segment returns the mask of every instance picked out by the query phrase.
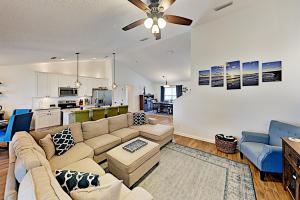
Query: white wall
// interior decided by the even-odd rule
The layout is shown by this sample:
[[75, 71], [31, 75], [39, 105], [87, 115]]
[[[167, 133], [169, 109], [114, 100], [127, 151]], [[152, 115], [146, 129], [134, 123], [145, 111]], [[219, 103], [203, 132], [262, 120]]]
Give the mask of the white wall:
[[[0, 91], [4, 93], [0, 97], [0, 104], [7, 113], [6, 117], [11, 113], [13, 109], [18, 108], [32, 108], [33, 104], [33, 98], [36, 94], [36, 80], [35, 71], [56, 73], [63, 74], [76, 75], [76, 62], [57, 62], [53, 63], [44, 63], [32, 64], [16, 66], [0, 66], [0, 82], [3, 82], [3, 85], [0, 85]], [[80, 65], [79, 75], [84, 76], [108, 79], [108, 82], [111, 82], [111, 73], [109, 61], [81, 61], [79, 67]], [[49, 102], [54, 102], [50, 100], [40, 99]]]
[[[222, 133], [240, 137], [243, 130], [267, 132], [268, 127], [270, 120], [278, 120], [286, 122], [300, 124], [300, 95], [299, 90], [300, 80], [299, 76], [300, 72], [300, 61], [299, 57], [300, 49], [300, 11], [300, 0], [264, 0], [262, 1], [255, 1], [246, 8], [211, 22], [193, 27], [192, 32], [192, 92], [188, 95], [175, 102], [174, 115], [175, 132], [193, 137], [209, 141], [213, 141], [215, 134]], [[283, 82], [262, 83], [261, 81], [259, 86], [249, 87], [244, 87], [240, 90], [226, 90], [226, 88], [214, 88], [203, 86], [198, 86], [198, 71], [201, 69], [209, 69], [211, 66], [223, 64], [228, 61], [236, 61], [234, 60], [249, 61], [257, 61], [263, 62], [283, 60]]]
[[[146, 93], [153, 93], [152, 84], [152, 82], [147, 79], [134, 71], [124, 63], [117, 61], [116, 62], [116, 82], [118, 86], [118, 88], [114, 90], [114, 100], [115, 104], [119, 104], [124, 103], [124, 104], [129, 103], [129, 111], [131, 112], [135, 112], [139, 111], [139, 95], [143, 94], [143, 88], [146, 87]], [[131, 97], [128, 97], [128, 88], [127, 86], [131, 87], [130, 88], [129, 92], [131, 95]]]

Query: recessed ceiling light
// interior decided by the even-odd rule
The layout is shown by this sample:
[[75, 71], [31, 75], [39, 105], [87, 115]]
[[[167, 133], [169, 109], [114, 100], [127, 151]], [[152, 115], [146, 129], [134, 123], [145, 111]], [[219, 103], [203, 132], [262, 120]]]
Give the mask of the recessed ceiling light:
[[94, 60], [98, 59], [94, 57], [95, 58], [91, 58]]
[[59, 60], [63, 61], [66, 59], [62, 58]]

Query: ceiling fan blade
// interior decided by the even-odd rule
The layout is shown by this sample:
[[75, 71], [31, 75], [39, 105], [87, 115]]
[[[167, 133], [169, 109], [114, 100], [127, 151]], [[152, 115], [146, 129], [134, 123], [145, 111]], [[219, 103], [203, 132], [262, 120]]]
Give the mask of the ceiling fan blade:
[[136, 27], [143, 24], [146, 19], [142, 19], [138, 20], [122, 28], [124, 31], [127, 31]]
[[161, 32], [153, 34], [155, 35], [156, 40], [160, 40], [161, 38]]
[[162, 1], [159, 6], [160, 7], [164, 8], [163, 9], [162, 12], [164, 12], [177, 0], [162, 0]]
[[137, 7], [146, 12], [150, 11], [150, 9], [145, 3], [140, 0], [127, 0], [136, 6]]
[[192, 24], [193, 20], [186, 18], [178, 16], [172, 15], [166, 15], [163, 17], [167, 22], [175, 24], [182, 25], [190, 26]]

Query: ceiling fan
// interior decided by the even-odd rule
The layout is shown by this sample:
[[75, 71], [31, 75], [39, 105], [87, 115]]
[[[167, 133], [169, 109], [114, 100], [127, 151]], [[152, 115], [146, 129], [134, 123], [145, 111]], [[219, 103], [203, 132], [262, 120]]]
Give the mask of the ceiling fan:
[[150, 0], [150, 5], [146, 5], [145, 3], [140, 0], [127, 0], [143, 11], [147, 13], [147, 18], [141, 19], [134, 22], [128, 25], [123, 28], [124, 31], [127, 31], [136, 27], [140, 25], [144, 24], [147, 29], [151, 29], [152, 32], [157, 40], [161, 39], [161, 30], [165, 27], [167, 22], [170, 23], [181, 25], [189, 26], [192, 24], [193, 20], [178, 16], [174, 15], [165, 15], [165, 11], [177, 0], [162, 0], [160, 4], [158, 0]]

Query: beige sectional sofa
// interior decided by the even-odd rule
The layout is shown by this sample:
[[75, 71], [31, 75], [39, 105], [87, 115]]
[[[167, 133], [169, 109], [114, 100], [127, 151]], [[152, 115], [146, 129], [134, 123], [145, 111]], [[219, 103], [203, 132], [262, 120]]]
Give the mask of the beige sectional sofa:
[[[35, 131], [30, 133], [22, 132], [16, 133], [12, 141], [9, 146], [9, 167], [4, 198], [8, 200], [23, 199], [71, 199], [71, 197], [64, 192], [56, 180], [53, 174], [57, 169], [65, 169], [78, 171], [95, 173], [101, 175], [100, 184], [107, 184], [117, 179], [113, 175], [106, 173], [97, 163], [106, 160], [106, 152], [120, 144], [140, 136], [160, 144], [160, 148], [171, 140], [172, 140], [174, 128], [170, 126], [155, 124], [154, 120], [148, 119], [149, 123], [141, 126], [133, 126], [133, 115], [131, 113], [100, 120], [82, 123], [77, 123], [67, 126], [63, 126], [41, 131]], [[46, 136], [52, 135], [68, 127], [70, 128], [75, 142], [74, 146], [61, 156], [54, 155], [55, 151], [53, 144]], [[152, 199], [152, 197], [148, 192], [141, 188], [137, 187], [131, 191], [124, 185], [122, 185], [121, 199], [131, 200], [136, 199]]]

